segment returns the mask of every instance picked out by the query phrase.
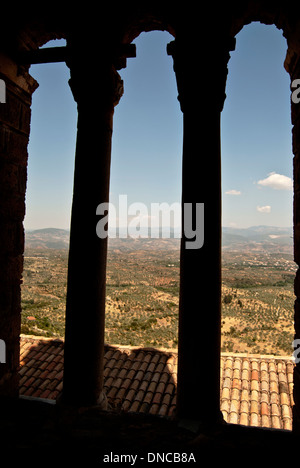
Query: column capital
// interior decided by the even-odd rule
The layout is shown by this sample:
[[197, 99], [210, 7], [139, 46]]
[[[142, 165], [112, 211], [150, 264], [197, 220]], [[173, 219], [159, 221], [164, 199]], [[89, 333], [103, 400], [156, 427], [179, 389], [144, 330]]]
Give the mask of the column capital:
[[195, 105], [204, 102], [210, 101], [212, 107], [216, 107], [221, 111], [226, 97], [225, 90], [226, 80], [228, 71], [227, 64], [230, 57], [230, 51], [235, 49], [235, 38], [226, 36], [215, 43], [218, 45], [205, 49], [201, 49], [198, 43], [193, 42], [189, 42], [183, 38], [174, 40], [167, 45], [167, 53], [173, 57], [174, 63], [174, 69], [176, 76], [178, 92], [178, 98], [182, 112], [186, 112], [189, 108], [194, 109]]
[[101, 102], [104, 106], [112, 108], [118, 104], [124, 92], [124, 88], [123, 81], [114, 66], [114, 65], [108, 62], [104, 62], [102, 66], [100, 65], [96, 74], [88, 75], [87, 70], [83, 66], [76, 63], [76, 65], [72, 64], [70, 67], [70, 76], [69, 84], [74, 98], [78, 105], [90, 104], [92, 106]]
[[66, 52], [67, 59], [66, 63], [70, 69], [71, 77], [69, 82], [74, 98], [78, 104], [88, 101], [89, 96], [93, 91], [92, 102], [102, 102], [102, 104], [109, 106], [116, 106], [123, 94], [124, 88], [122, 79], [117, 71], [126, 67], [126, 62], [127, 58], [136, 57], [136, 48], [135, 44], [117, 43], [106, 44], [96, 42], [92, 47], [89, 43], [79, 43], [71, 37], [67, 41]]

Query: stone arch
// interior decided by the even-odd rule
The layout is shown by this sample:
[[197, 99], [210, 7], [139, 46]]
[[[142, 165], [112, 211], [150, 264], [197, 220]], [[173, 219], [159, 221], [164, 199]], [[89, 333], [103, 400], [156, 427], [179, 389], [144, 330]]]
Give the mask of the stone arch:
[[124, 20], [118, 33], [118, 39], [123, 43], [130, 43], [143, 32], [160, 31], [168, 31], [172, 36], [176, 37], [176, 15], [169, 9], [167, 5], [161, 5], [158, 7], [146, 5], [141, 5], [133, 11], [128, 12], [126, 6], [124, 9]]
[[175, 39], [176, 35], [175, 28], [167, 22], [154, 18], [146, 18], [142, 19], [138, 19], [127, 26], [126, 30], [122, 38], [122, 42], [126, 43], [130, 43], [143, 32], [162, 31], [168, 31]]

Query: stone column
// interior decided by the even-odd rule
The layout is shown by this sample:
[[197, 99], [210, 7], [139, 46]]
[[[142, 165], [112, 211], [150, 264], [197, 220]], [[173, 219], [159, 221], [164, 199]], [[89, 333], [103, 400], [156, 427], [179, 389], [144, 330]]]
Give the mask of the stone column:
[[91, 63], [86, 56], [81, 60], [74, 54], [74, 60], [70, 62], [71, 74], [70, 85], [78, 107], [78, 124], [75, 163], [75, 167], [68, 272], [68, 283], [66, 311], [65, 353], [64, 364], [63, 403], [79, 406], [99, 404], [104, 406], [103, 383], [103, 365], [106, 275], [107, 238], [99, 238], [96, 234], [96, 224], [99, 219], [96, 215], [97, 206], [101, 203], [109, 201], [109, 189], [112, 131], [114, 107], [118, 102], [123, 92], [123, 84], [111, 61], [107, 58], [99, 57], [102, 66], [97, 66], [97, 75], [88, 76], [86, 64]]
[[[198, 45], [177, 38], [169, 47], [168, 52], [173, 55], [180, 103], [183, 114], [183, 127], [182, 203], [183, 213], [183, 228], [187, 227], [186, 204], [193, 204], [195, 221], [196, 204], [204, 204], [204, 226], [202, 225], [205, 243], [192, 245], [187, 237], [188, 233], [183, 232], [181, 243], [179, 325], [177, 411], [180, 418], [195, 419], [202, 422], [215, 422], [221, 420], [220, 403], [220, 390], [221, 284], [221, 172], [220, 149], [220, 116], [225, 96], [225, 85], [227, 73], [227, 62], [229, 58], [229, 46], [225, 48], [226, 41], [213, 43], [223, 45], [214, 47], [214, 51], [199, 52]], [[195, 68], [195, 58], [200, 55], [201, 65]]]

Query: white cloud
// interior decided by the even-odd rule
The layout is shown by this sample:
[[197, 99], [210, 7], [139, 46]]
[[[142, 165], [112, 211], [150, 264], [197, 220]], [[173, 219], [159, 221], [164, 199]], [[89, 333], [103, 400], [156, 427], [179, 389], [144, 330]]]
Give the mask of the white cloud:
[[235, 195], [233, 196], [241, 195], [241, 192], [237, 190], [233, 189], [232, 190], [226, 191], [225, 194], [230, 195]]
[[257, 211], [263, 213], [270, 213], [271, 211], [271, 206], [267, 205], [265, 206], [257, 206]]
[[274, 172], [272, 172], [264, 179], [260, 180], [257, 182], [259, 185], [269, 187], [278, 190], [292, 190], [293, 188], [293, 183], [292, 179], [288, 177], [281, 174], [278, 174]]

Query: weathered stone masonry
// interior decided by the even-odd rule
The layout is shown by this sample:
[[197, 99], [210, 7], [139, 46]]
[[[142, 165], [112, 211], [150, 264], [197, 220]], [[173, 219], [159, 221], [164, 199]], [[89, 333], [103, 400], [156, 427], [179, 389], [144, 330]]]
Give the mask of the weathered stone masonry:
[[0, 77], [4, 80], [6, 88], [6, 103], [0, 104], [0, 266], [0, 323], [1, 337], [6, 343], [6, 363], [0, 365], [0, 395], [18, 395], [19, 341], [21, 305], [21, 297], [20, 288], [23, 266], [24, 238], [23, 221], [25, 213], [25, 197], [27, 177], [27, 148], [30, 130], [31, 96], [37, 84], [25, 71], [22, 75], [18, 73], [18, 66], [6, 57], [2, 55], [0, 59]]

